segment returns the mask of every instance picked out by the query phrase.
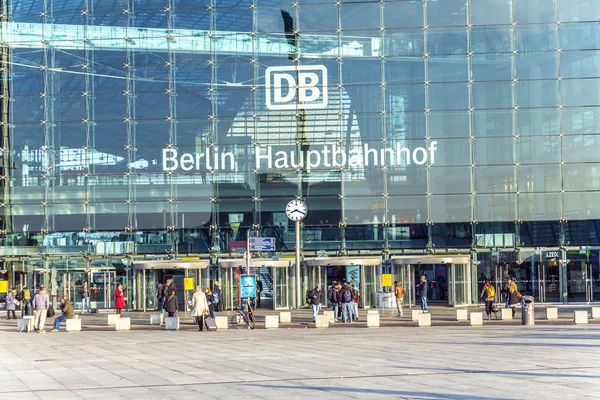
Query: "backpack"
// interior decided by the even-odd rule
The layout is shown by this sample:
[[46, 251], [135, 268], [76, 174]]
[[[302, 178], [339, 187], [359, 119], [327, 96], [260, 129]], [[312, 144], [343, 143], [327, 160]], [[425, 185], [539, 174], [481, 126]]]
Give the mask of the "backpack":
[[486, 287], [487, 294], [487, 298], [495, 298], [495, 291], [494, 287], [490, 285], [491, 286]]
[[307, 291], [306, 296], [306, 302], [307, 304], [311, 304], [312, 302], [312, 295], [313, 295], [312, 291]]
[[347, 303], [352, 301], [352, 295], [351, 290], [346, 288], [343, 292], [342, 294], [342, 298], [343, 302]]
[[31, 300], [31, 296], [30, 291], [31, 290], [27, 289], [23, 291], [23, 296], [24, 300]]

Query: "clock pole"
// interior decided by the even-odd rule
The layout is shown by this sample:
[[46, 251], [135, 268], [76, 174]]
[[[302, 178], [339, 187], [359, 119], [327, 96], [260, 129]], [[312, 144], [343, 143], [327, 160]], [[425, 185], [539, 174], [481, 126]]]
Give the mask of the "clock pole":
[[295, 270], [296, 298], [296, 302], [298, 310], [301, 306], [302, 297], [301, 293], [300, 274], [301, 263], [300, 244], [300, 227], [301, 221], [296, 219], [295, 224], [295, 260], [296, 266]]

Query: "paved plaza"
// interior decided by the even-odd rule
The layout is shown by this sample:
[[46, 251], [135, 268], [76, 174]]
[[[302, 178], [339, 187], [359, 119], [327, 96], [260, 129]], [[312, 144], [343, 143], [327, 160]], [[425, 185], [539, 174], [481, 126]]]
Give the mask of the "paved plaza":
[[183, 325], [181, 331], [165, 331], [157, 327], [118, 332], [97, 328], [75, 333], [19, 333], [4, 328], [0, 333], [3, 345], [0, 349], [0, 399], [196, 399], [317, 398], [338, 399], [361, 398], [450, 399], [571, 399], [600, 398], [600, 325], [579, 326], [563, 324], [546, 324], [529, 327], [499, 322], [481, 327], [473, 327], [457, 324], [419, 328], [408, 322], [399, 325], [370, 329], [361, 324], [338, 325], [331, 329], [317, 330], [309, 323], [273, 330], [232, 329], [214, 332], [198, 332], [191, 323]]

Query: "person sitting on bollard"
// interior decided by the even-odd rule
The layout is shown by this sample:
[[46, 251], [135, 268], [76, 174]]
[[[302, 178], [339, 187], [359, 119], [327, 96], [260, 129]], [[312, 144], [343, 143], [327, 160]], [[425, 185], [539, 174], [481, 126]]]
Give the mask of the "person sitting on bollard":
[[178, 310], [178, 300], [175, 291], [175, 289], [171, 289], [171, 292], [168, 297], [166, 301], [165, 307], [168, 314], [168, 317], [174, 317], [176, 313]]
[[64, 298], [60, 300], [60, 307], [62, 311], [62, 315], [55, 319], [53, 328], [51, 332], [58, 332], [60, 328], [61, 323], [74, 318], [74, 308], [71, 302]]

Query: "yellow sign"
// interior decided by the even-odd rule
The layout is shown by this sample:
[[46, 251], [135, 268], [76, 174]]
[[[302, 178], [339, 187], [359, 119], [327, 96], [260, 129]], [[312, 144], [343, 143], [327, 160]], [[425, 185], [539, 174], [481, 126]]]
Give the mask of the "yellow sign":
[[188, 290], [193, 291], [194, 289], [194, 278], [184, 278], [184, 290]]
[[385, 287], [391, 287], [392, 285], [392, 274], [382, 274], [382, 286]]
[[2, 280], [4, 281], [0, 281], [0, 293], [7, 293], [8, 291], [8, 281], [6, 280]]

